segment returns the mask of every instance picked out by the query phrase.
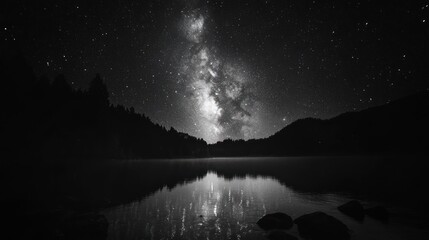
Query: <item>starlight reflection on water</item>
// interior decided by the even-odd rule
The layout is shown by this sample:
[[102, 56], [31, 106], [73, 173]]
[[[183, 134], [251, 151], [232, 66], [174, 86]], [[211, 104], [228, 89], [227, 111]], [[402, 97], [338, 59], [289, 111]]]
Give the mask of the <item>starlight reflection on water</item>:
[[[297, 193], [272, 178], [260, 177], [251, 177], [228, 179], [219, 176], [214, 173], [208, 173], [205, 177], [170, 189], [165, 188], [140, 201], [110, 209], [104, 212], [109, 221], [109, 232], [108, 239], [236, 239], [264, 239], [264, 232], [257, 227], [256, 222], [263, 214], [279, 211], [285, 212], [295, 218], [307, 213], [318, 211], [323, 211], [341, 220], [353, 230], [352, 239], [372, 239], [376, 237], [380, 239], [400, 239], [404, 228], [393, 225], [389, 227], [370, 219], [366, 219], [364, 223], [359, 223], [339, 213], [335, 208], [340, 204], [350, 200], [339, 196], [330, 194], [305, 195]], [[298, 237], [296, 226], [288, 232]]]

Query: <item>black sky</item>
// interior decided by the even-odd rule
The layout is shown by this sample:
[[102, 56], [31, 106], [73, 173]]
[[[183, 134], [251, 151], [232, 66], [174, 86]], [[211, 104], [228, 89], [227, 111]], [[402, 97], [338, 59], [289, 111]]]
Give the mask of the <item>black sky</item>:
[[167, 1], [9, 1], [1, 8], [0, 33], [2, 44], [14, 42], [19, 46], [38, 76], [46, 75], [51, 79], [62, 72], [75, 88], [86, 88], [97, 72], [105, 79], [110, 92], [110, 99], [113, 104], [122, 104], [148, 116], [154, 121], [212, 142], [226, 138], [256, 138], [269, 136], [296, 119], [307, 117], [328, 118], [344, 112], [358, 110], [385, 103], [400, 97], [429, 87], [429, 24], [429, 1], [189, 1], [181, 0]]

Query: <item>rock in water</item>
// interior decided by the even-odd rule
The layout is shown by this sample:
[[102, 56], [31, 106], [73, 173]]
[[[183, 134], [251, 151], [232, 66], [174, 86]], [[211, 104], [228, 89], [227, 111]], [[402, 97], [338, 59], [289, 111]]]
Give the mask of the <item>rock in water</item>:
[[365, 213], [369, 216], [375, 219], [379, 220], [383, 222], [387, 222], [389, 218], [389, 213], [384, 207], [380, 206], [376, 206], [376, 207], [369, 208], [365, 210]]
[[293, 226], [293, 222], [292, 218], [288, 215], [283, 213], [277, 212], [279, 213], [268, 214], [264, 216], [260, 219], [257, 221], [258, 226], [265, 230], [278, 229], [289, 229]]
[[333, 217], [322, 212], [315, 212], [313, 213], [304, 215], [298, 218], [294, 221], [297, 225], [300, 236], [306, 239], [319, 240], [346, 240], [350, 239], [349, 230], [347, 226], [337, 219]]
[[298, 240], [298, 238], [283, 231], [279, 230], [273, 230], [268, 233], [266, 237], [271, 240]]
[[365, 213], [363, 207], [360, 202], [356, 200], [352, 200], [338, 207], [338, 210], [347, 215], [359, 221], [362, 221], [364, 218]]

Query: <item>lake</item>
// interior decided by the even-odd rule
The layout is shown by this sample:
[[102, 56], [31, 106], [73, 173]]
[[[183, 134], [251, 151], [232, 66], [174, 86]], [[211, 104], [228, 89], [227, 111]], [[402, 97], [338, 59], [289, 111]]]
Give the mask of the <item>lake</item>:
[[[337, 218], [347, 225], [351, 231], [351, 239], [429, 239], [429, 232], [426, 225], [422, 225], [414, 215], [421, 210], [406, 206], [415, 193], [406, 192], [410, 189], [415, 191], [414, 186], [407, 189], [399, 189], [412, 181], [421, 181], [417, 168], [406, 168], [399, 162], [391, 158], [335, 157], [317, 158], [245, 158], [211, 159], [163, 160], [127, 162], [127, 168], [132, 168], [135, 174], [140, 167], [146, 176], [158, 182], [166, 181], [165, 185], [148, 194], [142, 188], [143, 198], [103, 210], [109, 222], [108, 239], [264, 239], [265, 232], [256, 225], [257, 220], [267, 213], [280, 212], [286, 213], [294, 219], [302, 215], [316, 211], [322, 211]], [[384, 205], [392, 216], [387, 224], [368, 217], [359, 222], [339, 212], [336, 207], [357, 197], [365, 207]], [[388, 196], [407, 193], [408, 197], [400, 196], [393, 201]], [[298, 232], [295, 225], [288, 233], [298, 237]], [[197, 176], [193, 177], [186, 172], [195, 172]], [[389, 186], [396, 182], [398, 186]], [[403, 175], [398, 175], [399, 170]]]

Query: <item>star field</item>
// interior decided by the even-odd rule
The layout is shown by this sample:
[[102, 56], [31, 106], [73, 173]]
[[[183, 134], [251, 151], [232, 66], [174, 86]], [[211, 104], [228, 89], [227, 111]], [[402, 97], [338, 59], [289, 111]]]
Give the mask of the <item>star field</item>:
[[214, 142], [227, 138], [240, 139], [268, 137], [296, 119], [307, 117], [329, 118], [347, 111], [355, 111], [382, 104], [429, 87], [429, 46], [429, 1], [414, 1], [398, 3], [389, 1], [239, 1], [117, 1], [9, 1], [1, 11], [0, 35], [2, 43], [14, 43], [19, 46], [38, 76], [46, 75], [51, 79], [62, 72], [74, 88], [86, 88], [96, 73], [100, 73], [109, 88], [111, 103], [135, 108], [137, 112], [143, 113], [159, 124]]

